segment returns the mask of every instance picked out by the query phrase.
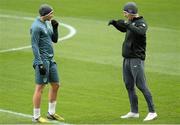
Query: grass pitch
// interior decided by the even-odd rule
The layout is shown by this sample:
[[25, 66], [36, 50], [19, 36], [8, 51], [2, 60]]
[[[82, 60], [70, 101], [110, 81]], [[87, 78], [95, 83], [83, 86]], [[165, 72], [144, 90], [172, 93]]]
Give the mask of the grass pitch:
[[[72, 38], [54, 45], [55, 53], [55, 57], [60, 72], [61, 86], [58, 98], [57, 112], [63, 115], [66, 123], [83, 124], [144, 124], [143, 120], [147, 113], [147, 107], [144, 99], [141, 93], [137, 90], [139, 101], [139, 107], [140, 119], [120, 120], [119, 116], [129, 111], [129, 104], [126, 90], [122, 78], [122, 67], [121, 46], [125, 35], [117, 31], [112, 27], [108, 27], [107, 24], [110, 19], [114, 19], [123, 18], [121, 10], [122, 6], [128, 1], [124, 0], [90, 0], [63, 0], [59, 1], [53, 0], [47, 0], [43, 1], [39, 0], [19, 0], [13, 1], [0, 0], [0, 15], [7, 15], [36, 17], [38, 9], [41, 3], [49, 3], [55, 8], [55, 16], [60, 22], [68, 24], [76, 28], [77, 34]], [[146, 72], [148, 84], [153, 96], [157, 112], [159, 116], [157, 120], [148, 122], [148, 124], [161, 124], [165, 123], [172, 124], [176, 124], [180, 123], [180, 90], [179, 92], [180, 84], [180, 43], [179, 45], [180, 24], [178, 20], [180, 16], [178, 9], [180, 2], [176, 0], [166, 1], [168, 0], [152, 0], [148, 1], [135, 0], [139, 6], [140, 14], [144, 16], [149, 26], [147, 44]], [[32, 114], [32, 96], [34, 89], [34, 72], [32, 66], [32, 61], [33, 57], [31, 49], [26, 49], [19, 51], [0, 53], [0, 109], [5, 109], [26, 114]], [[30, 38], [29, 31], [32, 21], [7, 18], [0, 17], [0, 50], [3, 50], [30, 45]], [[31, 119], [18, 116], [7, 113], [0, 112], [0, 124], [8, 124], [21, 123], [26, 124], [31, 123]], [[43, 116], [47, 114], [48, 101], [47, 97], [48, 89], [48, 85], [43, 94], [41, 111]], [[60, 27], [61, 36], [67, 35], [69, 31], [65, 27]]]

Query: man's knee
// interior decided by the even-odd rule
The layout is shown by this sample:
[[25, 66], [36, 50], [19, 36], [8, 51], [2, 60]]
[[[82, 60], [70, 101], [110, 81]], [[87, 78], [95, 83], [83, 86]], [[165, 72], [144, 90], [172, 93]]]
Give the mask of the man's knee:
[[134, 89], [134, 85], [131, 85], [134, 83], [126, 83], [125, 85], [127, 90], [129, 91], [133, 91]]
[[43, 88], [44, 90], [45, 85], [36, 85], [36, 90], [35, 88], [36, 93], [43, 93]]
[[142, 83], [142, 85], [138, 84], [137, 83], [137, 88], [144, 94], [149, 94], [149, 91], [145, 84], [146, 83]]
[[58, 83], [51, 83], [51, 86], [53, 90], [58, 90], [60, 86], [60, 84]]

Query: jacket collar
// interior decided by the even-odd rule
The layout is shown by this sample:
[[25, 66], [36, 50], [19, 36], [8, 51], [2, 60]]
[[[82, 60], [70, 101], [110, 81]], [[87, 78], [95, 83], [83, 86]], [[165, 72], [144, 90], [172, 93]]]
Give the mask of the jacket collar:
[[143, 16], [141, 16], [133, 18], [132, 22], [133, 21], [135, 21], [143, 18]]

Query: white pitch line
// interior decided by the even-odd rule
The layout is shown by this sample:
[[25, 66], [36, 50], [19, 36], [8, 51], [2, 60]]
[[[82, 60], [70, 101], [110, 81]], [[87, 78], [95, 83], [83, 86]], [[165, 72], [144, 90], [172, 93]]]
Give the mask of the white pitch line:
[[0, 108], [0, 112], [8, 113], [11, 114], [21, 116], [21, 117], [32, 118], [32, 115], [20, 113], [7, 110], [1, 109]]
[[[34, 116], [27, 114], [25, 114], [21, 113], [8, 110], [0, 109], [0, 112], [12, 114], [14, 115], [23, 117], [27, 118], [31, 118]], [[51, 123], [63, 125], [70, 125], [68, 124], [63, 122], [53, 121], [49, 121], [49, 123]]]
[[[68, 39], [72, 37], [76, 34], [76, 29], [73, 27], [67, 24], [63, 23], [59, 23], [60, 25], [68, 29], [69, 29], [69, 31], [68, 35], [65, 36], [58, 39], [58, 41], [63, 41]], [[28, 20], [32, 21], [35, 19], [31, 17], [23, 17], [19, 16], [5, 15], [0, 14], [0, 17], [5, 18], [20, 19], [24, 20]], [[9, 52], [13, 51], [17, 51], [25, 49], [31, 48], [31, 45], [27, 46], [26, 46], [14, 48], [4, 50], [0, 50], [0, 53]]]
[[8, 49], [4, 50], [0, 50], [0, 53], [8, 52], [21, 50], [31, 48], [31, 44], [30, 46], [26, 46], [15, 48]]

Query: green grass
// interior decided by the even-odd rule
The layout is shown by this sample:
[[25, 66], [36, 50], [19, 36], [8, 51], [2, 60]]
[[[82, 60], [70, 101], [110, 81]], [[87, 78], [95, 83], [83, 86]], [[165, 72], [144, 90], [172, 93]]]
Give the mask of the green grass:
[[[144, 124], [143, 119], [147, 113], [147, 107], [144, 99], [140, 91], [138, 90], [140, 117], [139, 119], [123, 120], [118, 117], [129, 111], [129, 104], [124, 84], [122, 78], [122, 67], [121, 46], [124, 38], [124, 34], [120, 33], [113, 28], [107, 26], [108, 20], [112, 18], [123, 18], [121, 14], [121, 8], [126, 1], [114, 0], [67, 0], [61, 0], [61, 2], [54, 0], [49, 1], [33, 0], [29, 0], [25, 2], [25, 0], [12, 1], [0, 0], [0, 14], [36, 17], [37, 9], [41, 3], [48, 3], [52, 5], [56, 11], [55, 15], [61, 22], [71, 25], [76, 28], [77, 33], [74, 37], [63, 42], [55, 45], [55, 57], [60, 72], [60, 76], [62, 83], [58, 98], [57, 112], [62, 114], [65, 118], [67, 123], [82, 124]], [[180, 123], [180, 90], [180, 58], [179, 29], [180, 25], [178, 21], [180, 12], [178, 11], [179, 1], [173, 0], [171, 2], [160, 0], [151, 0], [147, 2], [136, 0], [140, 8], [141, 12], [145, 17], [149, 25], [148, 36], [148, 40], [146, 66], [146, 70], [148, 85], [151, 90], [159, 118], [155, 121], [147, 122], [149, 124], [164, 124], [162, 123], [176, 124]], [[34, 71], [32, 67], [32, 61], [33, 57], [31, 49], [27, 49], [19, 51], [0, 53], [0, 109], [5, 109], [26, 114], [32, 114], [32, 96], [34, 89]], [[4, 18], [0, 17], [0, 50], [30, 45], [29, 29], [33, 21]], [[0, 112], [0, 124], [7, 124], [20, 123], [27, 124], [31, 123], [31, 119], [17, 116], [7, 113]], [[45, 116], [47, 111], [48, 103], [47, 95], [48, 91], [48, 85], [43, 94], [42, 107], [42, 115]], [[62, 26], [60, 29], [61, 36], [66, 35], [69, 31]]]

